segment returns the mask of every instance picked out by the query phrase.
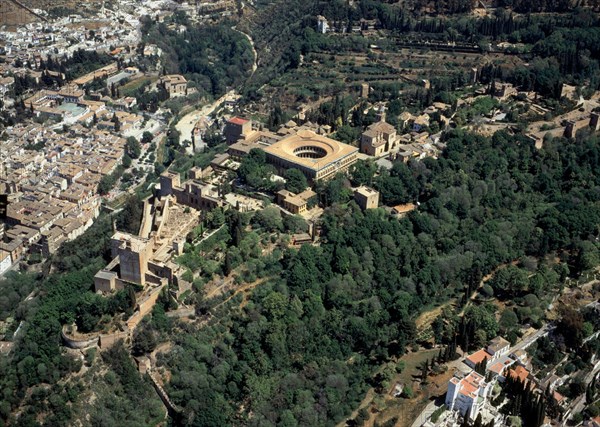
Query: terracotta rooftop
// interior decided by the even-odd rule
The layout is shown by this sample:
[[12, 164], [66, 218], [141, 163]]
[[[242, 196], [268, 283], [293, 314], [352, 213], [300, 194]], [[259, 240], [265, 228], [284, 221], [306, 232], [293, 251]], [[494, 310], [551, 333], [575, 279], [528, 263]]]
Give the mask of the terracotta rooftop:
[[500, 374], [501, 374], [504, 369], [506, 366], [506, 364], [499, 361], [499, 362], [494, 363], [488, 370], [495, 373]]
[[242, 125], [248, 122], [249, 120], [237, 117], [235, 117], [231, 119], [230, 118], [229, 123], [230, 123], [238, 125]]
[[485, 359], [490, 359], [491, 361], [492, 356], [483, 349], [482, 349], [468, 356], [467, 357], [467, 361], [468, 359], [471, 363], [476, 364], [481, 362]]
[[467, 376], [460, 380], [461, 387], [459, 392], [464, 395], [472, 398], [476, 398], [479, 392], [480, 387], [485, 386], [485, 382], [483, 376], [478, 373], [472, 370]]
[[389, 134], [396, 132], [396, 129], [390, 124], [384, 121], [380, 121], [370, 125], [368, 128], [369, 131], [371, 131], [379, 133], [379, 132]]
[[509, 372], [510, 377], [517, 379], [517, 377], [520, 381], [524, 382], [528, 378], [529, 374], [530, 374], [528, 370], [522, 366], [520, 366], [520, 365], [513, 369], [510, 369]]
[[475, 398], [477, 394], [476, 391], [478, 390], [471, 385], [467, 383], [463, 383], [463, 384], [460, 390], [460, 393], [468, 397]]
[[562, 403], [560, 402], [564, 401], [565, 397], [561, 394], [555, 391], [553, 392], [553, 396], [554, 400], [558, 403]]
[[405, 213], [409, 212], [415, 209], [415, 205], [412, 203], [409, 203], [405, 204], [401, 204], [393, 207], [392, 209], [398, 214]]

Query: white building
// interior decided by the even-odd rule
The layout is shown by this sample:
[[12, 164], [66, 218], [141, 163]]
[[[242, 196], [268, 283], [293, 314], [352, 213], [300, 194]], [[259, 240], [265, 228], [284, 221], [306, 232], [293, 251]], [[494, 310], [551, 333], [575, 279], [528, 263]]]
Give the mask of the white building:
[[510, 343], [505, 339], [499, 336], [490, 341], [487, 348], [487, 352], [493, 356], [493, 359], [497, 359], [503, 356], [508, 355], [510, 348]]
[[0, 275], [7, 271], [11, 266], [11, 264], [12, 266], [10, 253], [6, 252], [7, 251], [0, 250]]
[[458, 374], [451, 378], [448, 384], [448, 389], [445, 402], [449, 410], [460, 412], [461, 415], [474, 419], [476, 418], [479, 412], [483, 407], [491, 391], [491, 384], [486, 383], [483, 376], [472, 370], [468, 375], [462, 377]]
[[493, 363], [507, 355], [510, 350], [510, 343], [502, 337], [497, 337], [489, 341], [487, 348], [478, 350], [477, 352], [473, 353], [465, 358], [464, 363], [474, 369], [476, 365], [485, 359], [488, 367]]
[[319, 33], [320, 33], [324, 34], [328, 32], [329, 28], [328, 22], [326, 18], [322, 16], [319, 15], [317, 18], [318, 22], [317, 28]]

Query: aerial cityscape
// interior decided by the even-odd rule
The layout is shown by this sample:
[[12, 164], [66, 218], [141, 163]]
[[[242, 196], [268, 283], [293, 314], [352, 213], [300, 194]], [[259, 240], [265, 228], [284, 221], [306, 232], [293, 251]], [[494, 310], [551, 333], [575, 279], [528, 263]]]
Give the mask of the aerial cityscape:
[[87, 0], [0, 0], [0, 426], [511, 427], [569, 426], [600, 427], [600, 0]]

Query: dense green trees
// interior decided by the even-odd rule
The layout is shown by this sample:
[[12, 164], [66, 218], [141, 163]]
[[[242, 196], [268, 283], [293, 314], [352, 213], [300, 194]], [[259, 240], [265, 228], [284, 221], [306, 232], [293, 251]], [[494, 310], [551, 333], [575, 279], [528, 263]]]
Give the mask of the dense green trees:
[[39, 70], [50, 70], [65, 73], [67, 82], [106, 65], [112, 61], [112, 57], [106, 53], [100, 53], [95, 50], [90, 50], [78, 49], [74, 51], [72, 56], [67, 57], [66, 54], [61, 57], [56, 57], [49, 56], [45, 61], [41, 60]]
[[136, 234], [138, 233], [142, 217], [142, 205], [143, 205], [138, 196], [134, 195], [127, 196], [122, 212], [116, 219], [116, 226], [118, 230], [127, 232], [132, 234]]
[[256, 189], [261, 190], [276, 189], [276, 184], [271, 181], [271, 177], [275, 174], [275, 170], [272, 166], [267, 164], [266, 159], [266, 154], [263, 150], [257, 149], [252, 149], [248, 156], [244, 157], [237, 171], [238, 175], [243, 182]]
[[123, 165], [118, 165], [115, 170], [111, 173], [102, 177], [98, 185], [97, 191], [101, 195], [107, 195], [114, 187], [117, 182], [123, 174], [125, 169]]
[[373, 180], [374, 176], [377, 171], [377, 165], [373, 161], [369, 160], [365, 160], [359, 159], [355, 164], [351, 166], [350, 171], [350, 178], [353, 185], [366, 185], [370, 186], [373, 184]]
[[140, 156], [141, 152], [141, 145], [139, 141], [134, 137], [131, 136], [127, 138], [125, 147], [125, 151], [128, 156], [132, 159], [136, 159]]
[[546, 404], [546, 400], [544, 396], [534, 392], [534, 390], [528, 386], [528, 380], [522, 381], [520, 379], [507, 376], [504, 388], [507, 393], [510, 397], [508, 404], [503, 406], [501, 410], [504, 414], [519, 415], [523, 421], [523, 426], [528, 427], [538, 427], [542, 425], [544, 421]]
[[187, 79], [196, 83], [199, 91], [214, 96], [220, 96], [229, 88], [239, 84], [250, 74], [253, 56], [248, 40], [225, 23], [216, 25], [193, 25], [184, 18], [180, 20], [187, 26], [184, 32], [180, 33], [173, 29], [169, 29], [167, 23], [156, 23], [147, 16], [142, 22], [142, 32], [145, 42], [157, 44], [163, 51], [163, 64], [167, 73], [180, 73], [185, 75]]
[[[320, 247], [307, 245], [267, 259], [257, 253], [255, 260], [281, 272], [253, 291], [248, 303], [213, 326], [176, 336], [181, 351], [169, 353], [164, 361], [174, 375], [168, 389], [177, 402], [194, 413], [205, 411], [196, 425], [208, 425], [216, 420], [225, 424], [268, 424], [329, 425], [342, 420], [358, 400], [380, 363], [400, 354], [415, 337], [414, 317], [425, 306], [455, 297], [461, 305], [477, 289], [482, 277], [502, 265], [490, 281], [490, 289], [502, 298], [514, 298], [514, 308], [502, 312], [497, 322], [495, 304], [469, 304], [461, 321], [451, 310], [433, 323], [434, 335], [449, 348], [459, 345], [468, 350], [482, 345], [502, 331], [511, 338], [519, 322], [540, 320], [543, 296], [566, 276], [562, 264], [555, 267], [526, 257], [543, 255], [556, 249], [576, 248], [595, 253], [585, 241], [593, 242], [598, 233], [595, 210], [600, 199], [595, 190], [600, 178], [594, 173], [599, 144], [594, 140], [563, 144], [557, 140], [537, 152], [529, 141], [500, 132], [490, 139], [453, 131], [446, 138], [448, 148], [439, 159], [397, 165], [374, 181], [388, 200], [420, 202], [419, 208], [403, 219], [393, 220], [382, 210], [361, 211], [348, 197], [346, 178], [340, 176], [318, 186], [319, 195], [331, 205], [323, 217]], [[282, 230], [277, 210], [268, 208], [256, 214], [254, 222], [267, 230]], [[244, 242], [227, 250], [231, 265], [238, 265]], [[522, 403], [512, 411], [519, 414], [523, 407], [533, 414], [539, 414], [541, 402]], [[550, 361], [561, 355], [549, 344], [537, 357]], [[567, 315], [562, 321], [565, 331], [582, 323]], [[206, 410], [202, 404], [208, 396], [219, 404]], [[246, 403], [244, 414], [233, 415], [242, 399]], [[508, 265], [516, 259], [522, 262], [516, 266]], [[567, 182], [562, 179], [566, 172], [571, 177]], [[577, 194], [577, 202], [567, 195]], [[532, 414], [531, 425], [537, 425]]]
[[271, 205], [259, 211], [255, 214], [253, 218], [253, 222], [263, 228], [268, 232], [279, 231], [283, 230], [283, 221], [282, 216], [280, 210], [277, 206]]
[[290, 168], [285, 172], [284, 177], [286, 180], [285, 188], [293, 193], [299, 193], [305, 190], [308, 185], [307, 180], [304, 174], [299, 170], [294, 168]]
[[[378, 19], [384, 28], [393, 32], [402, 40], [413, 44], [415, 32], [425, 38], [443, 43], [454, 42], [481, 46], [486, 50], [490, 42], [507, 42], [526, 45], [524, 50], [531, 53], [531, 57], [526, 57], [529, 67], [500, 67], [490, 64], [481, 70], [480, 77], [484, 83], [501, 79], [511, 81], [526, 90], [535, 90], [547, 96], [559, 99], [562, 82], [590, 85], [594, 89], [600, 88], [600, 32], [598, 28], [599, 18], [584, 8], [573, 8], [568, 0], [545, 1], [504, 0], [499, 8], [492, 14], [485, 17], [453, 16], [436, 17], [424, 16], [406, 8], [396, 7], [384, 2], [361, 0], [355, 8], [342, 3], [331, 10], [331, 5], [319, 4], [311, 14], [323, 14], [335, 23], [347, 22], [351, 25], [361, 19]], [[291, 25], [286, 33], [287, 39], [281, 41], [283, 46], [300, 45], [303, 54], [316, 51], [337, 52], [343, 49], [347, 51], [364, 49], [364, 39], [360, 38], [349, 45], [343, 45], [347, 38], [322, 36], [314, 31], [315, 24], [313, 20], [306, 19]], [[473, 6], [470, 0], [450, 0], [435, 2], [438, 12], [451, 13], [468, 11]], [[436, 77], [432, 81], [434, 88], [440, 88], [439, 80], [456, 79], [466, 83], [464, 73], [456, 72], [449, 76]], [[296, 13], [307, 12], [308, 5], [291, 4]], [[257, 30], [256, 37], [271, 40], [278, 34], [261, 34]], [[558, 11], [562, 14], [530, 14], [542, 11]], [[348, 128], [344, 128], [340, 134], [345, 139], [348, 135]], [[441, 90], [447, 91], [456, 88], [455, 84]], [[279, 59], [287, 64], [286, 57], [282, 54]], [[278, 66], [279, 71], [286, 70], [284, 66]], [[277, 61], [269, 61], [269, 68]], [[374, 99], [379, 95], [375, 92]]]
[[380, 191], [383, 202], [388, 205], [393, 205], [415, 201], [420, 191], [418, 183], [414, 176], [414, 174], [407, 165], [401, 162], [396, 162], [390, 171], [382, 170], [375, 183], [375, 187]]
[[529, 285], [529, 276], [527, 271], [511, 265], [498, 271], [490, 282], [491, 285], [494, 290], [494, 294], [501, 297], [505, 295], [512, 297], [518, 296], [528, 289]]
[[[61, 350], [60, 330], [62, 325], [75, 322], [82, 331], [96, 329], [102, 315], [125, 311], [132, 306], [127, 293], [123, 291], [110, 298], [103, 298], [93, 293], [93, 276], [110, 258], [109, 241], [111, 234], [113, 217], [102, 215], [84, 235], [73, 241], [64, 244], [52, 258], [53, 274], [36, 276], [30, 275], [14, 275], [9, 277], [9, 286], [12, 281], [23, 285], [23, 291], [35, 287], [38, 291], [36, 297], [29, 301], [21, 302], [17, 308], [18, 299], [13, 299], [13, 307], [4, 306], [3, 316], [16, 309], [17, 321], [25, 320], [15, 342], [15, 347], [9, 356], [0, 355], [0, 388], [6, 391], [0, 398], [0, 407], [13, 409], [24, 404], [25, 411], [18, 421], [32, 426], [37, 414], [47, 413], [47, 403], [57, 407], [54, 415], [46, 420], [51, 425], [67, 425], [71, 413], [64, 407], [77, 403], [77, 391], [68, 386], [59, 386], [59, 380], [69, 373], [79, 371], [82, 363]], [[28, 397], [26, 392], [29, 387], [34, 387], [44, 382], [51, 387], [39, 397]], [[0, 423], [13, 424], [9, 410], [0, 412]], [[126, 206], [122, 214], [128, 217], [130, 208]], [[6, 282], [0, 282], [3, 288]], [[118, 214], [116, 220], [121, 221]]]
[[109, 367], [108, 371], [96, 386], [99, 391], [96, 400], [91, 408], [87, 408], [90, 414], [92, 425], [155, 425], [164, 419], [164, 408], [147, 377], [143, 378], [139, 373], [127, 349], [121, 341], [102, 354], [102, 361]]

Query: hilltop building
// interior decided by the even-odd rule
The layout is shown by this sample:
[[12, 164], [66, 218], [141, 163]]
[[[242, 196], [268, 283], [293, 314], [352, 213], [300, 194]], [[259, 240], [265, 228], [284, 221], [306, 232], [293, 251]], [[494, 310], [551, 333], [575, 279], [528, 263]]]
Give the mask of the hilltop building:
[[324, 34], [328, 32], [329, 31], [329, 27], [327, 19], [323, 16], [319, 15], [317, 18], [317, 31], [322, 34]]
[[361, 137], [361, 152], [372, 156], [379, 157], [384, 155], [397, 148], [399, 144], [396, 128], [383, 120], [382, 120], [370, 125]]
[[179, 173], [173, 172], [167, 170], [160, 175], [160, 193], [161, 197], [172, 195], [174, 196], [178, 204], [188, 206], [198, 210], [208, 210], [224, 206], [224, 202], [219, 197], [218, 191], [214, 187], [196, 179], [196, 170], [190, 170], [190, 179], [182, 183]]
[[370, 90], [370, 85], [367, 83], [362, 83], [361, 86], [360, 92], [360, 96], [363, 98], [368, 99]]
[[473, 370], [463, 378], [459, 373], [449, 380], [448, 389], [445, 402], [448, 409], [460, 412], [460, 414], [471, 419], [475, 419], [484, 405], [491, 392], [491, 384], [486, 382], [483, 376]]
[[373, 209], [378, 208], [379, 196], [379, 192], [369, 187], [365, 186], [361, 186], [354, 190], [354, 198], [356, 202], [361, 208], [362, 210]]
[[393, 207], [392, 206], [391, 212], [392, 216], [399, 218], [401, 218], [405, 216], [410, 212], [416, 209], [416, 205], [412, 203], [408, 203], [406, 204], [400, 204]]
[[146, 282], [145, 276], [148, 271], [148, 261], [152, 254], [152, 247], [151, 242], [147, 239], [142, 238], [125, 233], [117, 232], [111, 239], [111, 254], [112, 258], [119, 257], [120, 263], [120, 276], [122, 280], [138, 284], [144, 286]]
[[111, 256], [113, 260], [108, 266], [97, 273], [94, 278], [94, 282], [95, 290], [108, 293], [124, 288], [126, 283], [132, 283], [144, 287], [148, 279], [147, 276], [149, 272], [148, 263], [152, 256], [152, 248], [153, 244], [151, 240], [132, 235], [128, 233], [120, 232], [116, 232], [111, 239]]
[[311, 205], [316, 204], [316, 193], [310, 189], [307, 189], [299, 194], [295, 194], [286, 190], [280, 190], [277, 194], [277, 204], [293, 214], [301, 215], [305, 213], [310, 209]]
[[237, 141], [246, 139], [252, 132], [252, 124], [251, 120], [245, 119], [238, 117], [234, 117], [229, 120], [226, 123], [224, 131], [224, 135], [227, 143], [230, 144], [236, 143]]
[[510, 343], [502, 337], [496, 337], [488, 343], [487, 348], [478, 350], [478, 351], [466, 357], [465, 362], [469, 367], [473, 368], [484, 360], [487, 360], [488, 366], [502, 357], [508, 355], [510, 347]]
[[184, 76], [175, 74], [173, 75], [166, 75], [160, 78], [160, 83], [163, 84], [170, 97], [183, 96], [187, 94], [187, 81]]
[[267, 161], [272, 164], [282, 173], [291, 168], [296, 168], [303, 172], [309, 181], [314, 181], [331, 178], [336, 174], [346, 170], [357, 161], [358, 148], [345, 144], [307, 130], [301, 130], [295, 134], [287, 137], [263, 149], [267, 155]]

